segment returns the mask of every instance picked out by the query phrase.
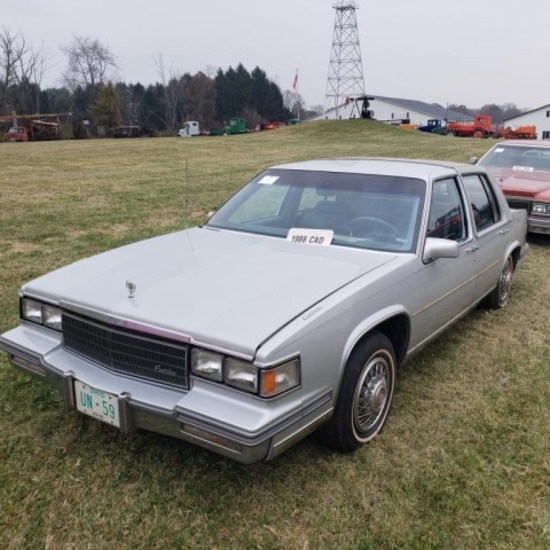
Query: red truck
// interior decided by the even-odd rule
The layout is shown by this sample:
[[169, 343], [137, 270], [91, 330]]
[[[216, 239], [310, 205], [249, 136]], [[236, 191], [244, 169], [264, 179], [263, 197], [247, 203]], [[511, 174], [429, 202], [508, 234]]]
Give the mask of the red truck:
[[28, 128], [19, 126], [15, 126], [10, 128], [9, 128], [8, 132], [4, 134], [4, 142], [29, 142], [28, 132]]
[[447, 136], [468, 137], [472, 137], [479, 138], [493, 136], [492, 119], [490, 115], [478, 114], [475, 115], [473, 123], [465, 123], [449, 122], [446, 127], [447, 132]]

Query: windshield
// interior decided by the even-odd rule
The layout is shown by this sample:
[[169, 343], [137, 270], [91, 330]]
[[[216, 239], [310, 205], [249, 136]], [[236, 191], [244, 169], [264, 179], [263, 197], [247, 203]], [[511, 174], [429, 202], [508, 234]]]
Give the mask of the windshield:
[[424, 180], [402, 177], [309, 171], [272, 169], [259, 175], [235, 195], [219, 210], [210, 219], [206, 226], [285, 238], [298, 229], [327, 230], [333, 233], [331, 245], [390, 251], [411, 252], [415, 250], [425, 192]]
[[491, 150], [479, 161], [478, 165], [482, 166], [491, 167], [509, 168], [514, 170], [525, 171], [545, 171], [550, 172], [550, 147], [524, 146], [508, 146], [504, 144], [496, 146]]

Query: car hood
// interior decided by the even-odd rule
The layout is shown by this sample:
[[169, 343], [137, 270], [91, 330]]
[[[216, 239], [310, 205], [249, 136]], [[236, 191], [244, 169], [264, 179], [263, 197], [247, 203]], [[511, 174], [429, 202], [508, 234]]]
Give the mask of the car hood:
[[515, 170], [508, 168], [488, 167], [488, 170], [496, 176], [505, 195], [519, 197], [550, 201], [550, 172], [540, 171], [531, 171]]
[[[283, 239], [205, 228], [194, 228], [189, 230], [147, 240], [104, 253], [75, 263], [32, 281], [23, 288], [23, 293], [64, 305], [69, 309], [87, 312], [91, 317], [123, 319], [126, 326], [139, 323], [189, 336], [193, 341], [252, 356], [260, 344], [301, 313], [351, 281], [396, 259], [398, 255], [335, 246], [329, 247], [294, 244]], [[135, 294], [130, 299], [126, 281], [135, 284]]]

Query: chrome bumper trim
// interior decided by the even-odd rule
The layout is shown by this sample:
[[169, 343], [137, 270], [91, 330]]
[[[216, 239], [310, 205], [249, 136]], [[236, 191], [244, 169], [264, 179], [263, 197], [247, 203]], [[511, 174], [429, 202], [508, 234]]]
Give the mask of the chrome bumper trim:
[[[310, 433], [319, 425], [326, 420], [332, 411], [332, 392], [325, 392], [306, 407], [301, 407], [274, 424], [269, 425], [249, 436], [238, 434], [219, 425], [198, 417], [193, 411], [160, 409], [150, 404], [133, 399], [131, 394], [125, 393], [118, 394], [120, 429], [121, 433], [128, 433], [138, 429], [154, 432], [180, 439], [240, 462], [249, 464], [263, 460], [270, 460]], [[0, 337], [0, 348], [6, 351], [12, 367], [47, 383], [60, 393], [68, 410], [76, 409], [74, 381], [77, 378], [72, 370], [61, 371], [45, 361], [43, 356], [28, 351], [5, 339]], [[42, 374], [38, 374], [36, 369], [25, 367], [25, 362], [15, 363], [14, 356], [23, 358], [33, 365], [38, 365]], [[79, 374], [78, 379], [86, 378]], [[185, 426], [192, 427], [186, 431]]]

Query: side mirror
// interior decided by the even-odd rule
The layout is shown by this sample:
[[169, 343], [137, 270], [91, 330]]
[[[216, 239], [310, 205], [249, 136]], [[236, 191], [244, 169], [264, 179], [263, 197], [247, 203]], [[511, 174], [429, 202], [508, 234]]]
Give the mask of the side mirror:
[[440, 258], [457, 258], [460, 254], [459, 246], [457, 242], [452, 240], [430, 237], [426, 238], [423, 255], [423, 260], [425, 264]]
[[479, 158], [475, 156], [473, 156], [471, 157], [469, 162], [474, 165], [478, 163]]

